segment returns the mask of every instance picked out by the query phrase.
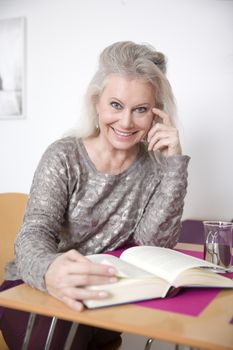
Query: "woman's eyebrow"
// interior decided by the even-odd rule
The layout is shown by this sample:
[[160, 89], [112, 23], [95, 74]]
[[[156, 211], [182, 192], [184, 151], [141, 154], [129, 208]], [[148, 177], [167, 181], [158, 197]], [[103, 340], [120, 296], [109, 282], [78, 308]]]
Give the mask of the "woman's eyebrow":
[[120, 103], [124, 103], [118, 98], [113, 96], [113, 97], [108, 98], [111, 100], [114, 100]]
[[134, 106], [133, 108], [142, 107], [147, 106], [147, 107], [151, 105], [150, 103], [146, 102], [145, 103], [141, 103]]

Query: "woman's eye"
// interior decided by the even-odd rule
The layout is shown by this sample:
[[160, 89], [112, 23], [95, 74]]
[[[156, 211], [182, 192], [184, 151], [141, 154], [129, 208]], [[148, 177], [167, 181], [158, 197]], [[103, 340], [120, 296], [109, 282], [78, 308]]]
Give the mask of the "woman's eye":
[[113, 108], [119, 110], [123, 107], [117, 102], [114, 101], [110, 103]]
[[147, 110], [147, 108], [145, 107], [138, 107], [134, 110], [138, 113], [145, 113]]

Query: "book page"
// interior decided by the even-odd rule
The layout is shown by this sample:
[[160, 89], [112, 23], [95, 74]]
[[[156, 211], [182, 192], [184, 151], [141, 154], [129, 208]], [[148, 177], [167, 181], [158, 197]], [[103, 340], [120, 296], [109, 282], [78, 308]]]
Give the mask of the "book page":
[[106, 290], [110, 293], [109, 297], [105, 299], [101, 299], [93, 300], [94, 299], [85, 300], [84, 303], [88, 308], [93, 308], [106, 306], [110, 306], [118, 304], [122, 304], [130, 302], [152, 299], [156, 298], [165, 297], [169, 288], [169, 286], [166, 281], [160, 279], [159, 278], [157, 282], [156, 276], [147, 278], [141, 279], [121, 279], [117, 282], [112, 284], [98, 285], [94, 285], [86, 287], [87, 289], [92, 290]]
[[176, 251], [168, 248], [157, 247], [151, 246], [136, 246], [138, 247], [133, 247], [126, 250], [121, 254], [121, 259], [130, 263], [160, 277], [165, 279], [172, 285], [177, 276], [187, 269], [201, 267], [211, 267], [216, 266], [204, 260], [193, 257]]
[[192, 268], [185, 271], [183, 271], [181, 275], [177, 277], [174, 284], [178, 286], [200, 287], [203, 286], [219, 287], [224, 288], [233, 288], [233, 280], [217, 273], [214, 273], [205, 269], [198, 268]]
[[[90, 255], [86, 257], [93, 262], [98, 263], [104, 264], [115, 267], [117, 271], [118, 280], [116, 283], [100, 285], [93, 285], [86, 287], [87, 289], [98, 290], [106, 290], [111, 293], [110, 300], [105, 301], [101, 300], [97, 304], [95, 300], [91, 302], [92, 308], [95, 304], [98, 305], [105, 303], [103, 305], [119, 303], [130, 301], [143, 300], [160, 297], [165, 297], [170, 287], [169, 283], [164, 279], [133, 265], [114, 256], [106, 254], [97, 254], [95, 255]], [[90, 308], [90, 304], [88, 301], [88, 305]]]
[[93, 262], [98, 263], [104, 264], [115, 267], [117, 271], [117, 277], [122, 278], [127, 278], [125, 277], [133, 278], [148, 277], [153, 276], [155, 275], [151, 273], [133, 265], [114, 256], [106, 254], [97, 254], [95, 255], [90, 255], [86, 256], [87, 258]]

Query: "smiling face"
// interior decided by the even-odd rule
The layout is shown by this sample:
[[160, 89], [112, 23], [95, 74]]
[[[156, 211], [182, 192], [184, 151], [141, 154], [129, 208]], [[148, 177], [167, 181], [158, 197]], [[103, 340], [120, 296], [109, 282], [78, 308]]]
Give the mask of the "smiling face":
[[139, 143], [147, 134], [151, 126], [153, 118], [152, 108], [155, 106], [155, 96], [154, 89], [151, 83], [145, 81], [145, 80], [126, 77], [121, 75], [113, 74], [107, 78], [103, 91], [96, 104], [96, 108], [99, 118], [100, 137], [110, 146], [115, 149], [124, 150], [129, 150]]

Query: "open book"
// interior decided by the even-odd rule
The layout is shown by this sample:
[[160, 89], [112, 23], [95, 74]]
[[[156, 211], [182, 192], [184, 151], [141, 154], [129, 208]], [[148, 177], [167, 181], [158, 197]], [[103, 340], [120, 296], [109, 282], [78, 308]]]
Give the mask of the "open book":
[[196, 258], [171, 249], [151, 246], [138, 246], [126, 249], [119, 258], [108, 254], [99, 254], [86, 256], [93, 262], [107, 264], [115, 267], [117, 271], [118, 282], [111, 284], [89, 286], [85, 288], [97, 290], [106, 290], [110, 293], [110, 297], [102, 300], [86, 300], [84, 304], [89, 308], [93, 308], [121, 304], [129, 302], [159, 298], [164, 298], [172, 294], [181, 287], [208, 287], [233, 288], [233, 280], [211, 271], [215, 268], [222, 269], [220, 267], [201, 259]]

